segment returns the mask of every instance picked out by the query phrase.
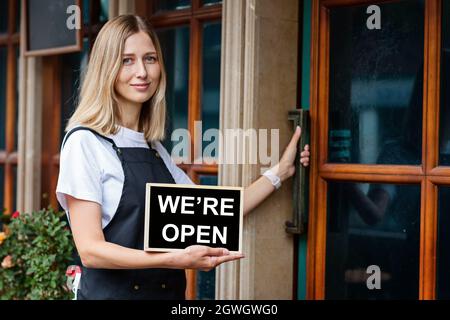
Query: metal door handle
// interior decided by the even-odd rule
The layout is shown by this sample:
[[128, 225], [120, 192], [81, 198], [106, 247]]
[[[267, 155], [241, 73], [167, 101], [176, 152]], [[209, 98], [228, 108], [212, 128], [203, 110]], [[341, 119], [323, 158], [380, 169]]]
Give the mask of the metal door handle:
[[[286, 221], [286, 232], [294, 234], [302, 234], [306, 232], [308, 219], [307, 209], [308, 189], [308, 183], [309, 169], [300, 164], [300, 152], [298, 152], [295, 161], [295, 165], [296, 169], [293, 183], [293, 216], [292, 221]], [[309, 140], [309, 134], [310, 130], [309, 125], [309, 110], [296, 109], [289, 111], [288, 119], [293, 121], [294, 129], [298, 126], [300, 126], [302, 130], [302, 134], [297, 147], [297, 150], [302, 150]]]

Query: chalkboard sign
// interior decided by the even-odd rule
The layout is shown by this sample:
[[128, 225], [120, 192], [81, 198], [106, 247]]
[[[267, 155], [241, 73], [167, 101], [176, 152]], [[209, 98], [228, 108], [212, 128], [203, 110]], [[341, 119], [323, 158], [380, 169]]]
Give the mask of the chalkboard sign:
[[81, 0], [24, 0], [25, 28], [25, 33], [26, 37], [25, 52], [25, 56], [40, 56], [81, 51], [82, 47], [81, 22]]
[[243, 199], [243, 187], [228, 187], [170, 184], [148, 183], [146, 187], [146, 201], [144, 247], [145, 251], [160, 251], [164, 252], [182, 250], [191, 245], [201, 245], [226, 248], [231, 252], [241, 253], [242, 247]]

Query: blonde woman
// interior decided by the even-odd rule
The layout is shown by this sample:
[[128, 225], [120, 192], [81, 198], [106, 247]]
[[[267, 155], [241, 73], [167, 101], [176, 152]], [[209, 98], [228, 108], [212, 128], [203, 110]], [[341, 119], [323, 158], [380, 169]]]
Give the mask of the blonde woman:
[[[244, 256], [230, 254], [226, 249], [201, 246], [191, 246], [180, 252], [168, 253], [151, 253], [143, 251], [145, 183], [149, 182], [193, 184], [187, 175], [176, 166], [160, 142], [164, 137], [166, 110], [165, 101], [166, 77], [160, 45], [156, 35], [146, 21], [139, 17], [131, 15], [122, 15], [107, 22], [98, 35], [92, 50], [90, 61], [80, 93], [79, 105], [69, 121], [61, 152], [60, 171], [56, 193], [59, 201], [68, 214], [74, 239], [83, 267], [76, 299], [184, 299], [186, 282], [184, 269], [208, 270], [226, 262], [239, 259]], [[248, 213], [269, 195], [275, 188], [271, 181], [278, 178], [282, 181], [293, 175], [294, 171], [293, 163], [297, 152], [296, 147], [301, 132], [298, 128], [277, 166], [272, 168], [271, 176], [261, 177], [245, 190], [244, 212]], [[305, 148], [300, 161], [308, 166], [309, 152]]]

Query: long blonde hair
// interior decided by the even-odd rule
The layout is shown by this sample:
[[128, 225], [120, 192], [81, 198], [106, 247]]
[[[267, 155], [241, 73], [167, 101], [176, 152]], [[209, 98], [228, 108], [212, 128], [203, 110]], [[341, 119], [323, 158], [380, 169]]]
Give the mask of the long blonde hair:
[[165, 135], [166, 101], [165, 102], [166, 76], [160, 43], [155, 32], [146, 20], [138, 16], [132, 15], [121, 15], [107, 22], [100, 31], [92, 48], [90, 59], [81, 89], [77, 108], [69, 120], [66, 131], [77, 125], [83, 125], [105, 135], [117, 133], [120, 114], [118, 107], [118, 98], [114, 88], [117, 77], [122, 64], [122, 56], [125, 40], [130, 36], [141, 31], [146, 32], [150, 37], [156, 49], [161, 70], [161, 74], [158, 87], [153, 96], [142, 106], [139, 122], [139, 127], [147, 140], [163, 140]]

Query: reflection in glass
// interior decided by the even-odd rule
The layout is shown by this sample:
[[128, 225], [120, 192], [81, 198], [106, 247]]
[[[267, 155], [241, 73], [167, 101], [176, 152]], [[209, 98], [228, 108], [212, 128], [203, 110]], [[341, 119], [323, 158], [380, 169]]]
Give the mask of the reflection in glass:
[[340, 163], [344, 162], [370, 164], [421, 164], [422, 111], [424, 32], [424, 0], [409, 0], [378, 4], [382, 12], [381, 29], [369, 29], [367, 25], [367, 6], [340, 7], [330, 9], [330, 63], [329, 108], [329, 161]]
[[[188, 129], [188, 92], [189, 70], [189, 27], [184, 26], [175, 28], [157, 30], [158, 35], [162, 48], [167, 77], [167, 87], [166, 92], [167, 110], [168, 114], [166, 124], [167, 122], [166, 138], [163, 143], [170, 154], [173, 147], [178, 144], [180, 140], [171, 141], [171, 137], [173, 130], [180, 128]], [[183, 151], [176, 155], [181, 157], [186, 156]]]
[[81, 89], [82, 77], [84, 71], [87, 65], [89, 45], [87, 37], [83, 41], [83, 51], [64, 55], [61, 56], [61, 107], [62, 105], [61, 114], [61, 121], [60, 136], [61, 142], [65, 135], [65, 128], [70, 117], [76, 109], [78, 99], [79, 89]]
[[[197, 271], [197, 295], [196, 300], [211, 300], [215, 299], [215, 269], [211, 269], [213, 270], [207, 272], [201, 271]], [[200, 185], [210, 185], [215, 186], [218, 184], [217, 175], [199, 175], [199, 181]]]
[[440, 92], [441, 96], [440, 103], [440, 144], [439, 165], [450, 165], [450, 90], [450, 65], [449, 61], [450, 57], [450, 5], [449, 1], [443, 1], [442, 4], [443, 7], [442, 12], [442, 38], [441, 61], [441, 87]]
[[[5, 140], [6, 118], [6, 93], [7, 69], [7, 47], [0, 47], [0, 150], [5, 150]], [[1, 184], [3, 180], [0, 180], [0, 184]]]
[[8, 31], [8, 14], [9, 10], [8, 9], [8, 5], [9, 1], [1, 0], [0, 3], [0, 34], [3, 33], [7, 33]]
[[21, 5], [22, 1], [17, 1], [16, 10], [16, 15], [15, 20], [16, 24], [15, 27], [15, 31], [18, 32], [20, 31], [20, 23], [21, 9]]
[[[221, 22], [216, 22], [214, 23], [205, 23], [203, 27], [203, 46], [202, 77], [202, 129], [205, 134], [208, 129], [219, 129], [220, 107], [220, 83], [221, 49]], [[204, 156], [208, 157], [217, 158], [218, 142], [211, 138], [210, 141], [203, 141], [203, 148]], [[211, 144], [210, 151], [205, 152], [205, 147]]]
[[156, 0], [154, 5], [155, 7], [155, 13], [164, 12], [162, 11], [180, 10], [190, 8], [191, 4], [191, 0]]
[[[326, 289], [325, 293], [327, 299], [417, 299], [419, 290], [420, 206], [420, 186], [414, 185], [373, 184], [330, 182], [328, 192], [327, 236], [326, 253]], [[367, 284], [368, 277], [374, 274], [369, 268], [371, 266], [379, 267], [380, 290], [370, 290]], [[369, 284], [376, 284], [373, 277]]]
[[449, 274], [450, 266], [450, 232], [448, 231], [450, 227], [450, 187], [446, 186], [447, 187], [439, 187], [438, 196], [438, 230], [437, 251], [437, 255], [436, 293], [438, 299], [443, 299], [447, 300], [450, 299], [450, 272]]
[[14, 150], [18, 150], [18, 129], [19, 127], [18, 122], [19, 98], [19, 88], [20, 88], [19, 84], [20, 74], [19, 76], [20, 56], [20, 48], [19, 46], [15, 46], [16, 59], [16, 63], [15, 67], [16, 75], [15, 96], [15, 111], [14, 109], [15, 117], [15, 121], [14, 132], [15, 136], [14, 141]]
[[206, 6], [218, 4], [224, 2], [221, 0], [203, 0], [202, 2], [204, 6]]
[[0, 165], [0, 207], [2, 210], [6, 209], [7, 212], [12, 213], [8, 211], [10, 208], [4, 208], [4, 171], [4, 165]]
[[99, 21], [101, 22], [105, 22], [108, 20], [109, 16], [109, 0], [100, 0], [100, 14]]

